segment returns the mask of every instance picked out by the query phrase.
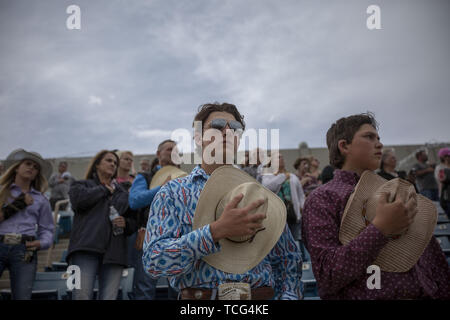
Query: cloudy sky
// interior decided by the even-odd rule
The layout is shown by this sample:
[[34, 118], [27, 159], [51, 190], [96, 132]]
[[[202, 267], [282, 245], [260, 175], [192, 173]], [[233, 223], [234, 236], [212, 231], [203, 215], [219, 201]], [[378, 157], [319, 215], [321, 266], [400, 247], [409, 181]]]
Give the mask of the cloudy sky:
[[[170, 0], [140, 1], [110, 0], [104, 1], [64, 0], [46, 1], [0, 0], [0, 158], [4, 159], [12, 150], [19, 147], [40, 152], [44, 157], [89, 156], [104, 148], [133, 150], [136, 154], [154, 153], [159, 142], [170, 137], [172, 131], [179, 128], [189, 129], [199, 104], [216, 101], [236, 104], [245, 117], [248, 128], [280, 129], [280, 148], [295, 148], [304, 140], [312, 147], [325, 147], [325, 134], [331, 123], [341, 116], [368, 111], [374, 112], [380, 124], [380, 135], [384, 144], [409, 144], [450, 141], [450, 19], [450, 1], [422, 0], [393, 1], [229, 0]], [[81, 8], [81, 30], [68, 30], [66, 8], [74, 4]], [[381, 30], [368, 30], [366, 22], [370, 15], [365, 11], [373, 3], [381, 8]]]

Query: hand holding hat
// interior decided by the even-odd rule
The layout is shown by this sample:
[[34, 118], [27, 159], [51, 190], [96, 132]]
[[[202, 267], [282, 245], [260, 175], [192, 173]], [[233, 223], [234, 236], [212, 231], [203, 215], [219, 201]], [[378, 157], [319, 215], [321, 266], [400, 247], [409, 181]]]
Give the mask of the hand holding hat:
[[264, 228], [261, 221], [266, 218], [266, 213], [258, 213], [252, 214], [252, 211], [258, 208], [265, 203], [266, 200], [262, 199], [254, 202], [243, 208], [239, 209], [237, 206], [244, 196], [242, 193], [233, 198], [226, 206], [222, 214], [219, 219], [210, 224], [211, 232], [214, 242], [217, 242], [222, 239], [228, 238], [253, 236], [259, 231]]
[[416, 197], [412, 196], [408, 199], [404, 198], [401, 192], [396, 193], [395, 201], [391, 203], [388, 202], [389, 193], [385, 191], [379, 198], [376, 211], [376, 215], [372, 222], [372, 224], [386, 236], [397, 235], [403, 234], [413, 222], [414, 218], [417, 213], [417, 202]]

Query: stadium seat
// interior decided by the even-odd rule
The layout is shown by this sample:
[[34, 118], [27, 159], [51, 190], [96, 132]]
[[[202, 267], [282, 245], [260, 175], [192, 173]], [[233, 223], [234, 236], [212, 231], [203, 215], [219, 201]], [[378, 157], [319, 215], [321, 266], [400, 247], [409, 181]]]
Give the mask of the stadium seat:
[[301, 280], [304, 290], [303, 294], [305, 299], [313, 297], [318, 297], [317, 287], [315, 278], [313, 273], [312, 268], [311, 262], [304, 262], [302, 268], [302, 276]]
[[438, 217], [437, 222], [438, 224], [445, 223], [450, 223], [450, 220], [446, 214], [439, 214]]
[[133, 291], [133, 285], [134, 273], [135, 269], [133, 268], [128, 268], [123, 270], [120, 286], [120, 291], [118, 295], [118, 300], [129, 300], [129, 293]]
[[67, 294], [67, 280], [69, 275], [64, 271], [62, 272], [37, 272], [36, 275], [35, 280], [33, 284], [33, 291], [40, 290], [57, 290], [57, 299], [60, 300]]
[[450, 236], [450, 223], [444, 223], [436, 225], [434, 232], [434, 234], [436, 237], [441, 236]]
[[65, 262], [52, 262], [51, 272], [60, 271], [66, 271], [68, 267], [68, 264]]
[[449, 237], [445, 236], [441, 236], [443, 237], [436, 237], [436, 238], [440, 245], [443, 251], [447, 256], [450, 255], [450, 242]]
[[433, 201], [434, 204], [437, 210], [438, 214], [441, 214], [446, 212], [444, 210], [441, 206], [439, 201]]
[[[31, 300], [58, 300], [58, 290], [54, 289], [51, 289], [47, 290], [32, 290]], [[10, 289], [4, 289], [0, 291], [0, 300], [12, 300], [12, 294]]]
[[159, 277], [156, 286], [156, 291], [155, 300], [167, 300], [169, 287], [168, 283], [167, 278], [163, 277]]

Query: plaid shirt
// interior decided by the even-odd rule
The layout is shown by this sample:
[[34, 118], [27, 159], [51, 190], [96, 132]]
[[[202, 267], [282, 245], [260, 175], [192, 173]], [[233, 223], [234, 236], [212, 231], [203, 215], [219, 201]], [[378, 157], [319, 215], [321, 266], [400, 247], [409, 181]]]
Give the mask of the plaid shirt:
[[243, 274], [229, 274], [214, 268], [202, 260], [202, 257], [221, 251], [220, 244], [213, 242], [209, 224], [196, 230], [191, 230], [196, 206], [201, 192], [206, 182], [209, 177], [201, 167], [197, 165], [188, 176], [171, 181], [161, 188], [152, 203], [147, 226], [147, 234], [144, 242], [143, 265], [148, 274], [154, 278], [161, 277], [169, 277], [171, 286], [180, 289], [191, 287], [212, 289], [225, 282], [245, 282], [250, 284], [252, 288], [264, 286], [272, 286], [275, 290], [274, 299], [301, 299], [300, 287], [301, 269], [302, 263], [298, 247], [287, 227], [270, 253], [254, 268]]

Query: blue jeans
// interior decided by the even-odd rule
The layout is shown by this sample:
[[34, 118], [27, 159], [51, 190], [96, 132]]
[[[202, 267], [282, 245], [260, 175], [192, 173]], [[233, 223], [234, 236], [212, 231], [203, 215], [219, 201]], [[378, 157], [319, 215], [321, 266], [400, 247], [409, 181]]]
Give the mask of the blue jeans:
[[439, 194], [438, 189], [424, 189], [420, 191], [420, 195], [421, 194], [429, 199], [433, 201], [439, 201]]
[[31, 300], [32, 288], [37, 268], [37, 253], [35, 253], [31, 261], [27, 262], [23, 261], [26, 249], [25, 244], [12, 245], [0, 243], [0, 278], [5, 268], [9, 269], [10, 277], [12, 299], [17, 300]]
[[72, 294], [72, 300], [92, 300], [96, 277], [98, 274], [99, 292], [99, 300], [116, 300], [119, 290], [122, 273], [124, 268], [122, 265], [114, 264], [102, 264], [103, 256], [104, 255], [96, 253], [79, 251], [72, 254], [70, 258], [70, 265], [75, 265], [79, 266], [81, 275], [80, 281], [81, 289], [73, 289]]
[[133, 282], [133, 290], [130, 296], [130, 299], [135, 300], [154, 300], [156, 296], [156, 288], [157, 280], [150, 277], [145, 271], [143, 267], [142, 256], [144, 251], [140, 250], [137, 250], [134, 246], [137, 236], [137, 232], [136, 232], [127, 239], [128, 243], [128, 254], [129, 252], [128, 261], [129, 265], [135, 269], [134, 277]]

